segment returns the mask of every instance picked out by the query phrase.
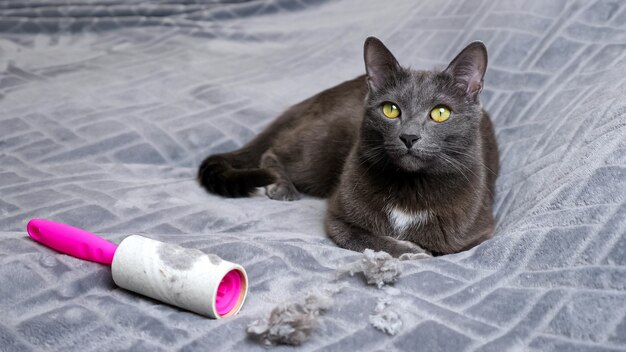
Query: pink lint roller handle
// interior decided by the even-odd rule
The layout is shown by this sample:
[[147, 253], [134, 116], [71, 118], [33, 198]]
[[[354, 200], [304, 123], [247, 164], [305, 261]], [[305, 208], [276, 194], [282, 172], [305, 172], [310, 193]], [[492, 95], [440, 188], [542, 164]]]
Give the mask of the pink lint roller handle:
[[60, 252], [77, 258], [109, 265], [112, 264], [114, 255], [118, 246], [96, 235], [80, 229], [67, 225], [46, 220], [38, 219], [32, 219], [27, 226], [27, 232], [34, 240]]
[[118, 286], [191, 311], [213, 318], [221, 318], [236, 314], [244, 303], [248, 288], [247, 275], [243, 267], [225, 260], [213, 254], [206, 254], [198, 250], [165, 243], [137, 235], [128, 236], [118, 246], [92, 233], [67, 225], [40, 219], [32, 219], [27, 226], [27, 232], [35, 241], [60, 252], [78, 258], [111, 266], [113, 280]]

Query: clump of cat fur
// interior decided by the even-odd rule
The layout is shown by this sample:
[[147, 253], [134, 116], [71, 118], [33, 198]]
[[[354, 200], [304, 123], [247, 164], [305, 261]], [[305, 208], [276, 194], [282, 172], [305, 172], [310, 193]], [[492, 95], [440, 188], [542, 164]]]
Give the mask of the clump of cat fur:
[[329, 295], [318, 293], [314, 293], [307, 296], [304, 301], [296, 302], [280, 305], [273, 309], [268, 317], [254, 321], [248, 325], [247, 332], [250, 337], [259, 341], [265, 345], [270, 346], [280, 344], [299, 346], [307, 340], [317, 325], [317, 320], [320, 315], [331, 307], [333, 301]]
[[357, 273], [362, 273], [367, 283], [381, 288], [386, 284], [394, 283], [397, 280], [401, 273], [400, 260], [383, 251], [376, 252], [370, 249], [365, 249], [361, 258], [339, 269], [339, 276], [348, 273], [353, 276]]
[[394, 310], [388, 307], [391, 303], [391, 301], [389, 298], [385, 297], [386, 298], [380, 298], [376, 306], [374, 314], [369, 316], [369, 321], [372, 326], [377, 329], [389, 335], [394, 336], [401, 330], [403, 323], [401, 319], [399, 314]]

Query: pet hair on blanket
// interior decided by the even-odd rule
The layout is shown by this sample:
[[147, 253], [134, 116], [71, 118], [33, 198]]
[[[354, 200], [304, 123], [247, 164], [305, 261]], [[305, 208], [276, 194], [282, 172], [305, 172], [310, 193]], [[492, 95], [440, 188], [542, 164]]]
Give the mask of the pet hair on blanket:
[[365, 279], [368, 284], [375, 284], [378, 288], [382, 288], [386, 284], [395, 282], [401, 273], [400, 264], [400, 260], [383, 251], [375, 252], [370, 249], [365, 249], [361, 258], [338, 269], [339, 276], [349, 273], [352, 277], [356, 273], [362, 273]]
[[400, 330], [403, 324], [398, 313], [390, 308], [391, 300], [387, 297], [379, 298], [379, 299], [375, 309], [375, 314], [369, 315], [369, 322], [373, 327], [386, 333], [389, 335], [396, 335]]
[[320, 293], [314, 293], [310, 294], [302, 301], [280, 305], [274, 308], [268, 317], [254, 321], [248, 325], [247, 332], [250, 337], [259, 341], [267, 346], [282, 344], [298, 346], [305, 342], [309, 337], [317, 324], [317, 318], [325, 311], [331, 307], [333, 301], [332, 292], [328, 294]]

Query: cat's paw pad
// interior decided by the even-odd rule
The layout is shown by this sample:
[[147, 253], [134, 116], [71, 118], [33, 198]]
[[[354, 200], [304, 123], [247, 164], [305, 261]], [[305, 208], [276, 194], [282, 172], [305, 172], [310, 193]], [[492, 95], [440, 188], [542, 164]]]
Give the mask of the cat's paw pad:
[[293, 185], [289, 184], [278, 183], [276, 184], [271, 184], [266, 187], [266, 195], [270, 198], [275, 200], [288, 201], [292, 201], [300, 199], [300, 195]]

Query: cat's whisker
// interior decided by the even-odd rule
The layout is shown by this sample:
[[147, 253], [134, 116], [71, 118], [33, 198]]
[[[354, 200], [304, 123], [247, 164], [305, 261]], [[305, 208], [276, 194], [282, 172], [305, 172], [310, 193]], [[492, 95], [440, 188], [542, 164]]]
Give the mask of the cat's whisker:
[[465, 152], [465, 148], [463, 151], [459, 150], [457, 150], [447, 147], [446, 147], [441, 150], [444, 151], [448, 151], [466, 156], [479, 163], [486, 169], [490, 172], [495, 176], [497, 176], [497, 173], [490, 168], [483, 162], [475, 156], [471, 154]]
[[[447, 158], [441, 154], [437, 156], [442, 160], [446, 162], [460, 174], [465, 178], [468, 183], [472, 188], [475, 192], [477, 194], [479, 193], [475, 186], [474, 185], [463, 171], [463, 170], [458, 167], [463, 165], [458, 163], [457, 164], [451, 159]], [[472, 172], [472, 174], [476, 175]]]
[[[450, 158], [449, 160], [450, 162], [454, 162], [459, 166], [464, 168], [467, 170], [477, 178], [479, 178], [477, 174], [470, 169], [470, 168], [455, 160]], [[490, 194], [492, 198], [494, 197], [493, 193], [488, 188], [484, 189]], [[476, 190], [475, 186], [474, 189]]]
[[373, 166], [377, 164], [382, 161], [383, 155], [378, 151], [382, 151], [383, 147], [376, 147], [369, 150], [371, 152], [377, 152], [366, 155], [361, 161], [358, 165], [359, 169], [364, 163], [369, 162], [370, 164], [359, 176], [356, 181], [353, 188], [353, 192], [355, 191], [363, 175], [367, 173], [371, 168]]
[[[464, 146], [452, 144], [448, 144], [440, 149], [437, 153], [446, 152], [450, 152], [462, 155], [467, 157], [477, 162], [484, 167], [490, 172], [497, 177], [497, 173], [490, 168], [481, 160], [474, 155], [467, 153], [467, 146]], [[431, 149], [426, 151], [433, 152]]]

